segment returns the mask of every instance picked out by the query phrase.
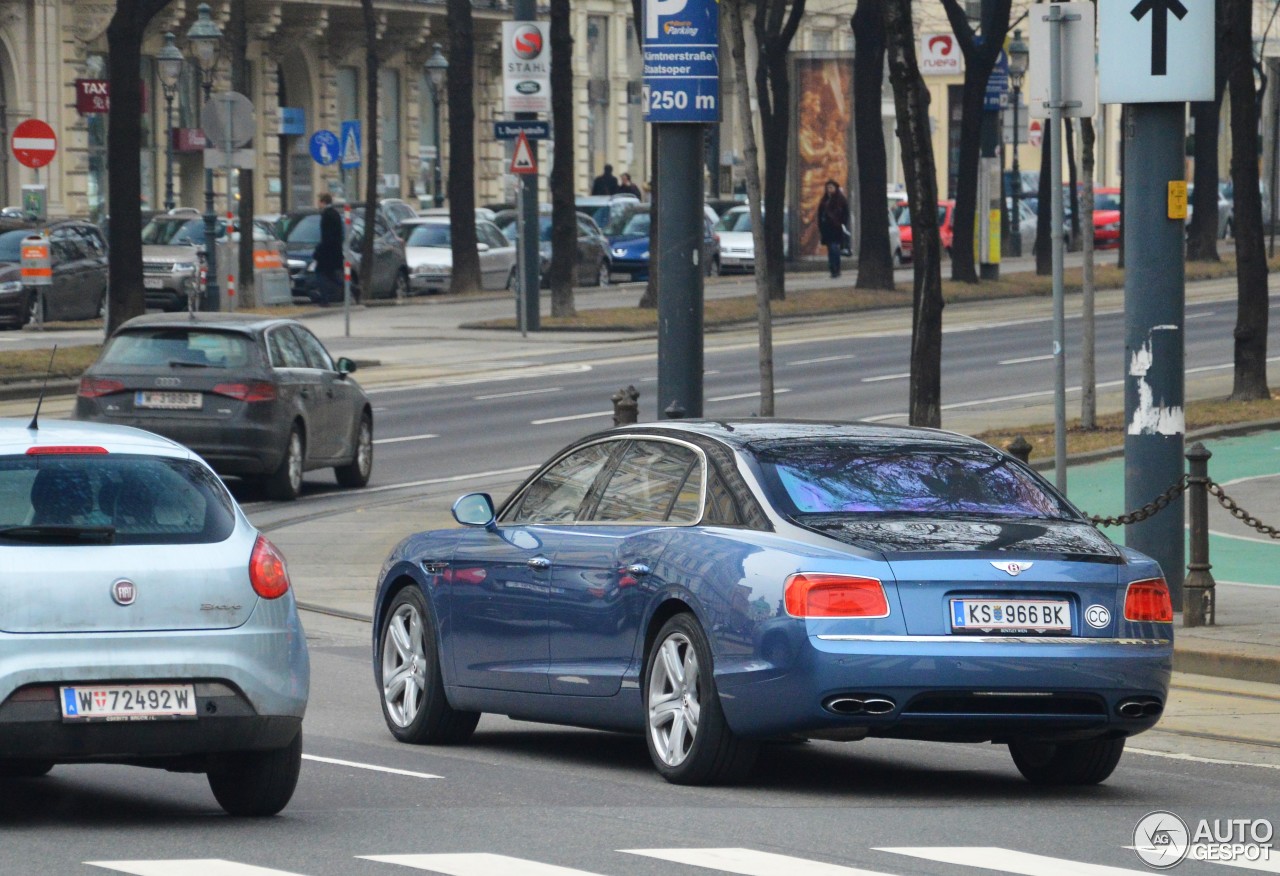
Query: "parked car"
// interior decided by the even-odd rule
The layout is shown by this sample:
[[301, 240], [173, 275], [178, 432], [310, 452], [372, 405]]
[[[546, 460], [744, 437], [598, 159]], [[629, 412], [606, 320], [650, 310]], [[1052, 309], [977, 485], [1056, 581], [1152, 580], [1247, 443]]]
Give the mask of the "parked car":
[[303, 325], [293, 320], [246, 315], [196, 313], [189, 316], [146, 315], [126, 321], [114, 334], [81, 379], [73, 415], [75, 419], [132, 426], [160, 434], [195, 450], [220, 474], [258, 479], [272, 499], [293, 500], [301, 492], [304, 471], [332, 466], [340, 486], [363, 487], [369, 480], [373, 462], [373, 418], [370, 400], [352, 376], [356, 364], [346, 357], [334, 361], [321, 342]]
[[[647, 279], [650, 265], [650, 245], [651, 203], [636, 203], [616, 216], [603, 232], [608, 239], [613, 272], [627, 275], [631, 281]], [[704, 206], [704, 235], [700, 260], [706, 276], [719, 276], [722, 264], [722, 254], [721, 243], [716, 226], [719, 220], [712, 208]]]
[[[0, 328], [19, 328], [31, 321], [83, 320], [96, 318], [104, 313], [108, 284], [108, 250], [105, 238], [94, 224], [77, 220], [60, 220], [41, 224], [13, 218], [0, 220]], [[24, 286], [21, 273], [22, 241], [29, 236], [43, 233], [48, 236], [51, 273], [51, 283], [45, 287]]]
[[726, 198], [706, 198], [705, 205], [715, 211], [718, 217], [722, 218], [729, 210], [739, 206], [743, 206], [746, 202], [746, 195], [738, 197]]
[[205, 773], [217, 802], [232, 815], [267, 817], [285, 808], [295, 790], [302, 757], [302, 723], [309, 692], [309, 655], [283, 556], [252, 525], [214, 472], [197, 455], [165, 438], [120, 426], [47, 420], [32, 429], [26, 420], [0, 420], [0, 584], [8, 606], [0, 621], [0, 777], [41, 777], [58, 764], [107, 763]]
[[[1227, 184], [1220, 182], [1218, 186], [1216, 236], [1220, 239], [1227, 239], [1234, 235], [1233, 225], [1234, 220], [1233, 209], [1233, 202], [1226, 196]], [[1189, 182], [1187, 186], [1187, 208], [1186, 225], [1190, 225], [1194, 211], [1194, 183]]]
[[[430, 215], [403, 221], [396, 230], [405, 243], [405, 252], [410, 275], [410, 293], [448, 292], [452, 271], [452, 233], [449, 217], [442, 215]], [[475, 224], [481, 275], [481, 288], [487, 290], [514, 289], [516, 274], [516, 248], [491, 221], [477, 220]]]
[[[282, 221], [284, 226], [287, 264], [292, 280], [294, 298], [312, 299], [317, 286], [313, 262], [314, 250], [320, 239], [320, 213], [316, 208], [290, 212]], [[370, 286], [372, 298], [405, 298], [409, 291], [409, 275], [403, 242], [394, 231], [399, 220], [393, 223], [384, 215], [378, 214], [375, 219], [374, 242], [374, 264]], [[353, 205], [350, 227], [344, 243], [344, 255], [351, 265], [353, 297], [360, 298], [363, 292], [362, 255], [365, 211], [358, 205]]]
[[1118, 248], [1120, 244], [1121, 222], [1120, 189], [1116, 187], [1099, 187], [1094, 190], [1094, 247], [1100, 249]]
[[575, 208], [578, 212], [590, 217], [598, 227], [603, 228], [607, 226], [614, 217], [630, 206], [639, 203], [641, 200], [630, 194], [620, 194], [618, 195], [588, 196], [579, 196], [575, 198]]
[[[913, 255], [913, 236], [911, 222], [911, 204], [904, 204], [896, 217], [899, 228], [901, 255], [899, 263], [911, 262]], [[938, 222], [940, 239], [944, 253], [949, 257], [951, 252], [954, 230], [953, 226], [954, 200], [938, 201]]]
[[[142, 229], [143, 278], [146, 307], [169, 311], [187, 310], [200, 292], [200, 275], [202, 266], [206, 263], [205, 250], [206, 227], [203, 215], [193, 208], [176, 208], [170, 211], [153, 216]], [[270, 245], [273, 249], [280, 241], [272, 217], [262, 216], [254, 219], [253, 237], [255, 244]], [[224, 217], [215, 221], [217, 239], [220, 243], [226, 240], [229, 227]], [[232, 238], [239, 240], [239, 234], [232, 225]]]
[[[609, 242], [594, 221], [588, 216], [580, 212], [575, 217], [577, 230], [575, 260], [575, 285], [588, 285], [603, 286], [608, 284], [611, 270], [612, 258], [609, 252]], [[548, 286], [551, 255], [552, 215], [550, 206], [546, 205], [539, 212], [540, 283], [544, 287]], [[515, 209], [499, 211], [495, 218], [495, 224], [506, 239], [514, 243], [519, 232]]]
[[393, 737], [407, 743], [461, 743], [472, 734], [481, 713], [644, 734], [655, 769], [670, 782], [692, 784], [732, 781], [748, 773], [760, 740], [895, 738], [1007, 744], [1018, 769], [1034, 783], [1087, 785], [1107, 779], [1122, 755], [1126, 738], [1154, 727], [1167, 698], [1173, 652], [1172, 605], [1157, 563], [1134, 550], [1117, 547], [1036, 472], [1004, 453], [965, 436], [916, 427], [742, 419], [731, 421], [664, 421], [589, 435], [557, 453], [496, 509], [486, 493], [465, 494], [452, 508], [462, 528], [413, 533], [393, 549], [382, 567], [373, 610], [374, 673], [384, 719]]
[[[721, 253], [721, 270], [726, 271], [754, 272], [755, 252], [750, 210], [748, 205], [741, 204], [727, 210], [716, 224], [714, 228], [720, 239]], [[784, 252], [788, 250], [789, 226], [788, 217], [784, 214]]]

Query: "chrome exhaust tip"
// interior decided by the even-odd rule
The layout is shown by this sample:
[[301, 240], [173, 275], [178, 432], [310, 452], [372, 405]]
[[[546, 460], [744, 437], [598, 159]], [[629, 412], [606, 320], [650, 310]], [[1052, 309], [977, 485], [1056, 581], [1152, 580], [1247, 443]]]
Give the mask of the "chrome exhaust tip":
[[1117, 712], [1123, 717], [1129, 719], [1154, 718], [1162, 714], [1164, 705], [1158, 699], [1150, 698], [1126, 699], [1117, 705]]
[[866, 712], [873, 715], [882, 715], [891, 713], [895, 710], [896, 705], [891, 699], [875, 697], [866, 699], [863, 704]]
[[843, 695], [830, 696], [823, 703], [823, 707], [828, 711], [841, 715], [856, 715], [860, 714], [875, 715], [885, 715], [893, 712], [896, 708], [896, 703], [891, 699], [879, 696]]
[[1157, 700], [1153, 700], [1146, 702], [1143, 706], [1143, 717], [1156, 717], [1162, 714], [1163, 708], [1162, 704]]

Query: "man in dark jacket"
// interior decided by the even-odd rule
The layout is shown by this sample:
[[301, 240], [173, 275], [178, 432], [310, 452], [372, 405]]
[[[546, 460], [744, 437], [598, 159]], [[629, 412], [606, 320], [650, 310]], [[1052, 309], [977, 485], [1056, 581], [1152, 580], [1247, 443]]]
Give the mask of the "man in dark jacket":
[[618, 180], [612, 173], [613, 168], [611, 164], [606, 164], [601, 175], [596, 178], [593, 182], [590, 194], [594, 196], [599, 195], [613, 195], [618, 193]]
[[846, 234], [850, 219], [849, 205], [847, 200], [837, 183], [830, 179], [825, 185], [824, 194], [818, 206], [817, 214], [821, 243], [827, 247], [829, 268], [832, 278], [840, 277], [841, 268], [841, 254], [845, 246]]
[[639, 188], [633, 181], [629, 173], [623, 171], [617, 191], [618, 194], [628, 194], [632, 195], [638, 199], [643, 199]]
[[314, 301], [324, 307], [343, 298], [343, 220], [333, 202], [332, 195], [326, 192], [319, 195], [320, 217], [320, 239], [313, 252], [317, 282]]

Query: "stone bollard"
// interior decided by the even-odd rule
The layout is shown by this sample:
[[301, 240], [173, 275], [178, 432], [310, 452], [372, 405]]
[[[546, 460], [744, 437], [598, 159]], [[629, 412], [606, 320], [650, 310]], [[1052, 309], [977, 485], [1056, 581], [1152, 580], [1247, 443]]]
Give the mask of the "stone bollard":
[[614, 407], [613, 418], [614, 426], [630, 425], [638, 423], [638, 401], [639, 393], [632, 384], [618, 390], [611, 398]]
[[1011, 442], [1005, 448], [1008, 453], [1023, 462], [1028, 463], [1033, 447], [1021, 434]]
[[1190, 539], [1189, 551], [1190, 557], [1183, 589], [1183, 627], [1194, 627], [1216, 624], [1216, 596], [1215, 583], [1210, 571], [1208, 533], [1208, 488], [1210, 481], [1206, 465], [1212, 454], [1198, 441], [1185, 453], [1188, 464], [1187, 497]]

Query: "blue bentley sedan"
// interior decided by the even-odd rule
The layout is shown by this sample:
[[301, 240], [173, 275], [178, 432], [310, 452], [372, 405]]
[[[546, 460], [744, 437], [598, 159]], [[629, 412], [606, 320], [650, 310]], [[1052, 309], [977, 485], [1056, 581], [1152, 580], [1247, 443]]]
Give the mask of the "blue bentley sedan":
[[484, 711], [520, 719], [642, 733], [659, 774], [682, 785], [731, 782], [750, 772], [760, 741], [793, 738], [851, 740], [874, 737], [1007, 744], [1018, 770], [1036, 784], [1095, 784], [1112, 774], [1128, 737], [1153, 727], [1165, 704], [1172, 660], [1172, 605], [1161, 571], [1153, 560], [1112, 543], [1034, 471], [994, 448], [961, 435], [916, 428], [753, 419], [741, 421], [667, 421], [621, 428], [585, 437], [554, 456], [497, 509], [486, 494], [468, 494], [453, 506], [460, 528], [414, 534], [395, 547], [381, 571], [374, 613], [374, 671], [388, 728], [401, 742], [446, 744], [466, 741]]

